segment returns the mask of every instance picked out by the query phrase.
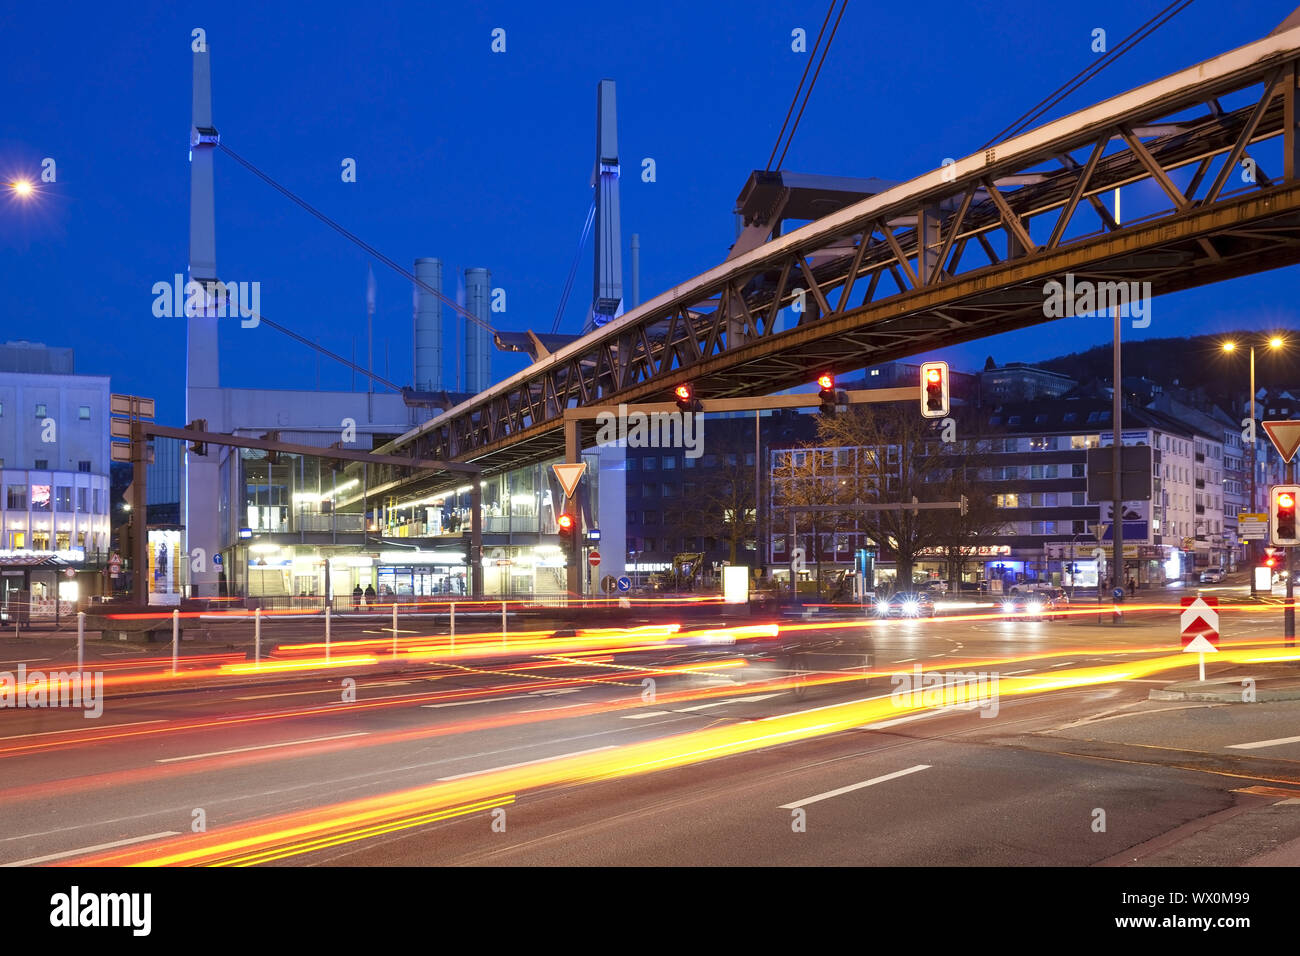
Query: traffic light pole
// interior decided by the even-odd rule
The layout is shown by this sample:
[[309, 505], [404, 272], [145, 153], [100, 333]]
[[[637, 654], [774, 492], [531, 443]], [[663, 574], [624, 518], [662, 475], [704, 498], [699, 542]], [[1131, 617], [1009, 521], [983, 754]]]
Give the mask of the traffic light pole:
[[142, 608], [148, 605], [148, 552], [147, 529], [147, 445], [144, 435], [144, 423], [134, 417], [131, 424], [132, 502], [131, 528], [132, 604]]
[[[1289, 545], [1285, 550], [1286, 554], [1285, 565], [1287, 573], [1286, 581], [1284, 617], [1284, 642], [1286, 646], [1293, 646], [1295, 636], [1294, 576], [1295, 571], [1294, 558], [1295, 547]], [[1295, 468], [1294, 459], [1286, 463], [1286, 484], [1295, 484]]]
[[[585, 531], [582, 527], [581, 511], [577, 507], [577, 495], [579, 485], [574, 485], [574, 496], [565, 498], [563, 513], [576, 515], [575, 527], [570, 532], [568, 553], [566, 557], [566, 589], [570, 597], [582, 597], [584, 593], [583, 584], [584, 580], [582, 556], [580, 542]], [[582, 461], [579, 443], [579, 419], [566, 417], [564, 424], [565, 452], [565, 462], [571, 464], [577, 464]]]

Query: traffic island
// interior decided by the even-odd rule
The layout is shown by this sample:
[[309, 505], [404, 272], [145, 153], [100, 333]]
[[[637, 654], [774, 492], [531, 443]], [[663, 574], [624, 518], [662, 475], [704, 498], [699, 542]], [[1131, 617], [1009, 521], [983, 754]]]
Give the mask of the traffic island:
[[1181, 700], [1232, 703], [1258, 703], [1276, 701], [1300, 700], [1300, 669], [1293, 664], [1265, 664], [1246, 669], [1237, 668], [1232, 673], [1218, 675], [1207, 681], [1179, 681], [1149, 692], [1149, 700], [1170, 701]]

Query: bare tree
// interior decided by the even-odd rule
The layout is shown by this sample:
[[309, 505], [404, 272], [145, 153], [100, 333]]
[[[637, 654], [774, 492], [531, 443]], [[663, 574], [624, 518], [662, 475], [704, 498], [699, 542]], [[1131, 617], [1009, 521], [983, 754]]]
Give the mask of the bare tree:
[[730, 564], [737, 563], [743, 550], [756, 536], [754, 475], [754, 466], [745, 464], [745, 451], [742, 443], [735, 443], [735, 447], [710, 445], [710, 456], [718, 463], [706, 469], [696, 468], [696, 480], [689, 483], [690, 494], [683, 492], [681, 507], [673, 511], [670, 526], [677, 533], [687, 537], [710, 537], [727, 545]]
[[[825, 445], [859, 449], [851, 499], [855, 504], [943, 501], [949, 489], [944, 486], [952, 469], [942, 456], [926, 454], [926, 444], [937, 442], [936, 423], [918, 416], [914, 402], [852, 406], [845, 412], [819, 420], [819, 440]], [[905, 588], [911, 586], [914, 566], [921, 551], [938, 540], [951, 516], [948, 511], [903, 509], [860, 513], [858, 525], [884, 553], [891, 553], [896, 560], [898, 586]]]
[[[852, 511], [811, 512], [798, 510], [803, 507], [848, 505], [855, 503], [858, 486], [856, 476], [840, 474], [836, 467], [835, 452], [811, 444], [777, 454], [772, 474], [774, 504], [772, 516], [772, 536], [784, 535], [788, 554], [802, 542], [808, 543], [804, 553], [815, 566], [818, 596], [823, 593], [823, 564], [829, 551], [833, 555], [836, 538], [855, 528], [856, 516]], [[788, 531], [793, 516], [796, 533], [792, 540]]]

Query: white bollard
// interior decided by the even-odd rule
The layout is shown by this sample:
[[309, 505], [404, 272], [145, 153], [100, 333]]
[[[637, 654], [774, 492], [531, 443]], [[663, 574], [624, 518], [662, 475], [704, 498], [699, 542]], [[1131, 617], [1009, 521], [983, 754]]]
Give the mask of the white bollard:
[[261, 625], [261, 609], [259, 607], [255, 609], [254, 617], [255, 625], [255, 665], [260, 666], [260, 647]]
[[172, 674], [176, 674], [178, 667], [179, 625], [179, 611], [175, 608], [172, 613]]
[[454, 651], [455, 639], [455, 620], [456, 606], [455, 602], [451, 602], [450, 607], [450, 649]]
[[328, 604], [325, 608], [325, 659], [327, 663], [330, 659], [330, 644], [331, 622], [331, 610]]
[[392, 655], [395, 659], [397, 655], [398, 627], [398, 604], [394, 601], [392, 608], [392, 629], [393, 633], [392, 650]]
[[78, 613], [78, 633], [77, 666], [78, 672], [82, 672], [84, 668], [85, 623], [86, 612], [82, 611]]

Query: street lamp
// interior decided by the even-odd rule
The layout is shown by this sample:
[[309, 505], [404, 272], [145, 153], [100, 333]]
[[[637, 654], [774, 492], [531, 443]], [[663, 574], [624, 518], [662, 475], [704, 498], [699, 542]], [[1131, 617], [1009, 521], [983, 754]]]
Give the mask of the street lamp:
[[18, 197], [25, 199], [33, 195], [34, 189], [33, 185], [29, 180], [23, 179], [19, 179], [9, 184], [10, 187]]
[[[1255, 343], [1250, 344], [1250, 418], [1251, 422], [1250, 463], [1250, 513], [1257, 513], [1256, 508], [1257, 499], [1256, 478], [1257, 469], [1255, 428], [1257, 423], [1255, 369]], [[1253, 597], [1256, 593], [1253, 571], [1255, 561], [1255, 551], [1254, 540], [1248, 542], [1248, 563], [1251, 569], [1251, 593]], [[1273, 335], [1267, 339], [1268, 348], [1276, 351], [1286, 344], [1283, 336]], [[1231, 353], [1238, 347], [1234, 341], [1229, 340], [1222, 343], [1222, 352]]]

